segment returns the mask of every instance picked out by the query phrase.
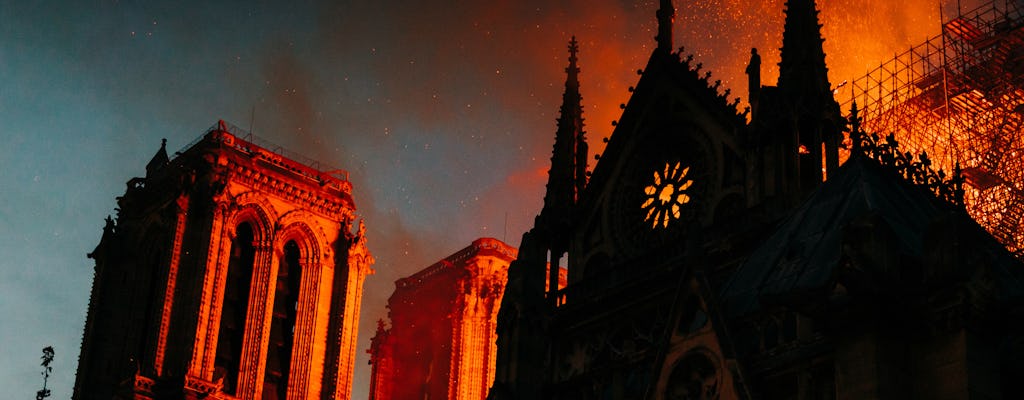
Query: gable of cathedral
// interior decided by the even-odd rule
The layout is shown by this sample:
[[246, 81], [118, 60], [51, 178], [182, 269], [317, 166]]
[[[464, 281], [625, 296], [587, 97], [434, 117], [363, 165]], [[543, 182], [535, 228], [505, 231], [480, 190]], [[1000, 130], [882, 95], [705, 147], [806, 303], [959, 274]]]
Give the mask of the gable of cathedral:
[[744, 119], [717, 89], [718, 83], [709, 85], [709, 75], [693, 65], [690, 57], [681, 60], [679, 53], [663, 53], [659, 50], [653, 54], [598, 162], [580, 202], [580, 218], [577, 230], [582, 246], [589, 249], [574, 266], [579, 274], [571, 275], [570, 281], [601, 270], [602, 264], [630, 262], [652, 250], [672, 251], [681, 247], [690, 231], [714, 224], [718, 216], [744, 204], [745, 165], [741, 158]]

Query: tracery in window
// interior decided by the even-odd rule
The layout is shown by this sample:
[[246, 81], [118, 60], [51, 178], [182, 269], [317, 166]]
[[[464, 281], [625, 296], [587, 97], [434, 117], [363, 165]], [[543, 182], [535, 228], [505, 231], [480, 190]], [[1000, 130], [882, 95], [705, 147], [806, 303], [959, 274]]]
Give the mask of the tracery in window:
[[680, 162], [666, 163], [663, 169], [655, 170], [653, 174], [653, 183], [644, 188], [646, 198], [640, 208], [646, 211], [644, 220], [651, 223], [652, 228], [667, 228], [669, 221], [680, 219], [682, 206], [690, 201], [690, 196], [685, 192], [693, 185], [693, 180], [686, 178], [690, 167], [682, 167]]

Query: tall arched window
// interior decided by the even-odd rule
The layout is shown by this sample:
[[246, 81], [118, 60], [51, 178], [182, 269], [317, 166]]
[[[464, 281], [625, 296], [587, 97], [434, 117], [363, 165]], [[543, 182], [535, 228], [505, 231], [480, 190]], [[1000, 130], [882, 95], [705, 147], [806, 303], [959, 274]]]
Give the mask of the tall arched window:
[[145, 291], [138, 292], [137, 296], [134, 300], [144, 305], [142, 311], [141, 332], [140, 339], [137, 343], [138, 346], [133, 353], [137, 363], [136, 366], [145, 372], [150, 372], [154, 366], [151, 357], [154, 351], [152, 348], [156, 338], [158, 327], [156, 322], [159, 318], [158, 306], [163, 299], [159, 284], [161, 283], [160, 276], [164, 273], [162, 263], [164, 251], [162, 247], [162, 242], [160, 237], [156, 235], [147, 235], [147, 240], [143, 241], [141, 255], [145, 261], [140, 269], [136, 271], [138, 278], [137, 282], [138, 286], [135, 291], [145, 287]]
[[300, 255], [299, 248], [295, 241], [288, 241], [285, 245], [282, 259], [279, 266], [274, 299], [273, 312], [262, 398], [272, 400], [285, 399], [286, 397], [294, 336], [301, 276]]
[[237, 227], [235, 239], [232, 243], [223, 300], [215, 362], [215, 380], [223, 378], [223, 391], [228, 394], [236, 394], [248, 302], [255, 257], [254, 234], [250, 224], [244, 223]]

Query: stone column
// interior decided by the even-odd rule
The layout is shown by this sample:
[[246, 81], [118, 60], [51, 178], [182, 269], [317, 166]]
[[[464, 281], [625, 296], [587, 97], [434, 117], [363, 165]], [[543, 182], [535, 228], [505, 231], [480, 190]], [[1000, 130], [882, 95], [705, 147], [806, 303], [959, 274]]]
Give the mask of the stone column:
[[355, 359], [357, 333], [363, 287], [363, 282], [368, 275], [373, 273], [371, 266], [375, 261], [366, 246], [365, 228], [361, 222], [359, 232], [349, 250], [349, 254], [347, 262], [348, 273], [343, 292], [335, 290], [335, 295], [344, 295], [344, 317], [341, 324], [341, 337], [337, 372], [334, 378], [337, 383], [333, 399], [351, 399], [351, 383]]
[[179, 196], [175, 203], [176, 218], [172, 244], [167, 272], [163, 303], [161, 307], [157, 342], [153, 362], [154, 371], [157, 377], [162, 375], [167, 344], [170, 321], [173, 309], [176, 284], [182, 250], [188, 212], [189, 197], [185, 196]]
[[266, 356], [272, 318], [272, 306], [274, 299], [277, 272], [281, 255], [272, 248], [273, 238], [265, 238], [256, 244], [254, 266], [250, 291], [249, 302], [246, 313], [247, 322], [244, 335], [242, 357], [240, 361], [240, 374], [236, 393], [239, 398], [253, 399], [258, 398], [262, 392], [263, 374], [266, 367]]
[[201, 288], [199, 309], [196, 318], [196, 327], [191, 360], [188, 366], [188, 375], [195, 378], [207, 379], [211, 378], [205, 373], [208, 369], [212, 371], [212, 361], [209, 368], [205, 364], [210, 342], [215, 343], [216, 332], [219, 328], [218, 324], [210, 324], [215, 313], [219, 317], [219, 304], [214, 303], [223, 289], [217, 286], [217, 282], [223, 279], [226, 265], [220, 263], [225, 241], [230, 245], [230, 240], [224, 230], [227, 215], [227, 204], [223, 202], [216, 202], [212, 205], [213, 215], [203, 272], [203, 279]]

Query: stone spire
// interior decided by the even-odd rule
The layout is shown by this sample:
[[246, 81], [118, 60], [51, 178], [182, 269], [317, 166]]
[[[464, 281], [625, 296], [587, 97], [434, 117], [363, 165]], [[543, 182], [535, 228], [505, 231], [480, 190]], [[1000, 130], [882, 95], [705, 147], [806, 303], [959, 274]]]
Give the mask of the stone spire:
[[566, 70], [567, 76], [552, 156], [546, 195], [542, 212], [543, 219], [549, 224], [563, 225], [554, 221], [566, 218], [570, 208], [575, 204], [586, 182], [587, 151], [582, 113], [582, 99], [579, 89], [577, 58], [578, 44], [574, 36], [569, 44], [569, 64]]
[[821, 31], [815, 0], [786, 0], [786, 15], [779, 67], [778, 87], [789, 94], [803, 96], [810, 102], [818, 102], [822, 98], [807, 98], [807, 96], [826, 96], [831, 99], [831, 88], [828, 80]]
[[[551, 161], [551, 165], [543, 207], [537, 219], [535, 226], [538, 242], [550, 253], [549, 265], [558, 266], [561, 258], [568, 250], [568, 240], [573, 228], [573, 216], [574, 208], [586, 183], [587, 157], [588, 148], [586, 144], [579, 87], [577, 59], [578, 44], [574, 36], [569, 44], [569, 64], [566, 69], [567, 77]], [[558, 288], [558, 268], [553, 266], [550, 270], [548, 287]]]
[[561, 108], [561, 116], [559, 120], [559, 131], [565, 130], [572, 133], [574, 140], [575, 163], [574, 180], [575, 200], [578, 200], [587, 182], [586, 174], [587, 168], [588, 147], [586, 140], [582, 115], [582, 97], [579, 91], [579, 87], [577, 59], [578, 44], [574, 35], [570, 42], [569, 48], [570, 54], [569, 65], [566, 69], [567, 74], [566, 89], [563, 95], [563, 104]]
[[488, 400], [520, 400], [542, 398], [543, 383], [550, 372], [545, 354], [555, 345], [546, 343], [548, 312], [557, 306], [558, 297], [560, 260], [568, 254], [569, 240], [572, 232], [574, 208], [586, 183], [587, 155], [577, 64], [578, 43], [574, 35], [569, 43], [569, 61], [566, 80], [543, 207], [532, 229], [523, 234], [517, 257], [509, 266], [507, 283], [498, 316], [497, 331], [497, 363], [494, 380]]
[[657, 45], [658, 50], [670, 53], [673, 51], [673, 24], [675, 16], [675, 9], [671, 0], [661, 0], [659, 9], [656, 14], [658, 22], [658, 33], [656, 37]]
[[838, 168], [838, 148], [842, 138], [841, 129], [845, 124], [833, 95], [829, 81], [818, 14], [814, 0], [787, 0], [785, 23], [779, 68], [778, 88], [782, 103], [786, 104], [790, 126], [795, 129], [798, 142], [793, 144], [793, 151], [799, 150], [797, 171], [800, 193], [807, 193], [822, 182], [824, 177]]

